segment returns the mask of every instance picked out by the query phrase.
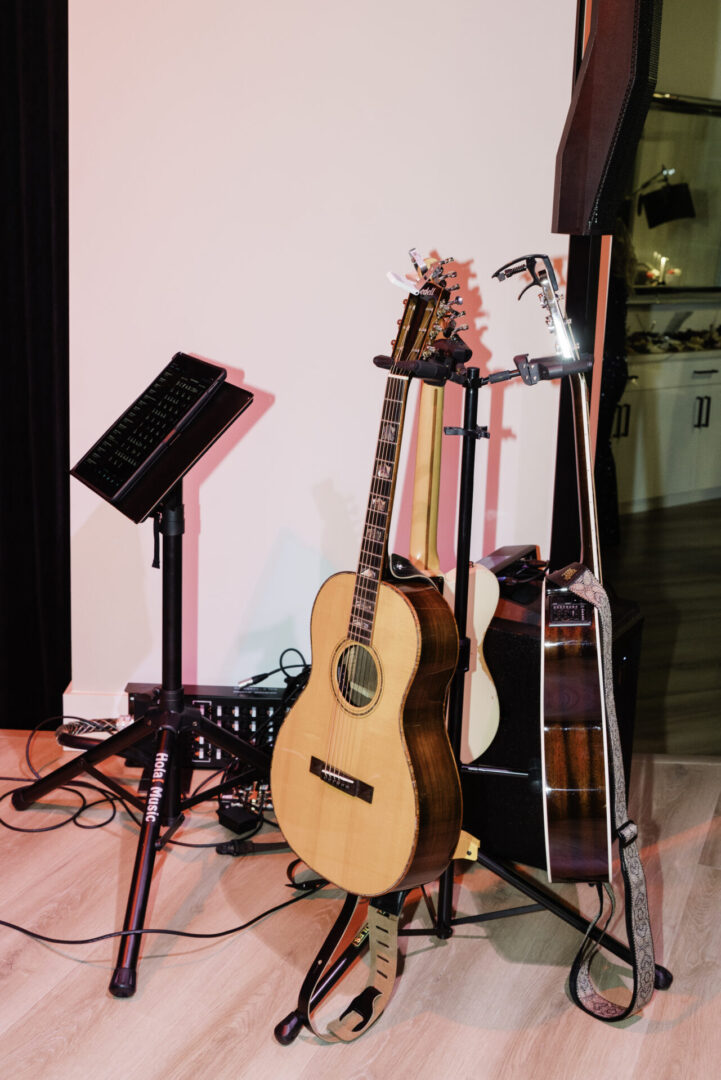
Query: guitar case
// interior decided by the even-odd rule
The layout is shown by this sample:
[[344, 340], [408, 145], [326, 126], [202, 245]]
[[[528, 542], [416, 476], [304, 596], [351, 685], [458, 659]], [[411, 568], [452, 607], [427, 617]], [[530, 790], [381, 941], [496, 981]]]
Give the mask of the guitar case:
[[[460, 766], [463, 801], [463, 828], [479, 839], [481, 851], [492, 857], [546, 870], [546, 859], [541, 786], [540, 674], [542, 570], [538, 566], [536, 547], [526, 546], [500, 548], [480, 562], [499, 577], [500, 599], [484, 638], [484, 656], [499, 696], [500, 722], [497, 734], [488, 749], [474, 761]], [[613, 648], [614, 690], [627, 790], [629, 777], [643, 617], [637, 604], [617, 597], [609, 590], [613, 624]]]

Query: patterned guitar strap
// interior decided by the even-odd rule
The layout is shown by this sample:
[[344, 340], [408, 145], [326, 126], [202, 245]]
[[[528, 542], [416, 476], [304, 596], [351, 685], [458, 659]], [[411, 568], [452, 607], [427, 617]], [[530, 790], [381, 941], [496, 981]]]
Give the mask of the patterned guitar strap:
[[[549, 577], [555, 584], [566, 587], [575, 594], [595, 607], [599, 616], [601, 632], [603, 677], [608, 731], [611, 752], [609, 764], [613, 790], [613, 817], [616, 836], [619, 842], [620, 863], [625, 893], [625, 917], [628, 941], [633, 963], [633, 989], [630, 1003], [624, 1007], [609, 1000], [594, 987], [590, 975], [590, 966], [601, 945], [587, 935], [572, 965], [570, 976], [570, 992], [575, 1003], [586, 1012], [603, 1021], [619, 1021], [641, 1010], [652, 996], [655, 982], [655, 958], [649, 918], [646, 882], [637, 844], [637, 827], [628, 817], [622, 753], [613, 690], [612, 663], [612, 626], [610, 605], [605, 590], [588, 568], [581, 564], [574, 563]], [[609, 925], [615, 906], [613, 889], [608, 883], [605, 887], [612, 907], [602, 929]], [[603, 888], [599, 885], [599, 911], [593, 925], [599, 922], [603, 909]]]

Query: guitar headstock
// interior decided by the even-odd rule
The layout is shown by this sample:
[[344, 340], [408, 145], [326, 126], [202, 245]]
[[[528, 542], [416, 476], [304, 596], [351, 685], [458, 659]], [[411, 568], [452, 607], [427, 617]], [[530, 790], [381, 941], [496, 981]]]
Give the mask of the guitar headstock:
[[532, 279], [521, 291], [519, 299], [533, 286], [539, 287], [541, 303], [548, 313], [546, 319], [549, 329], [555, 334], [557, 351], [565, 360], [579, 360], [579, 350], [571, 329], [571, 324], [562, 307], [562, 297], [551, 261], [547, 255], [533, 254], [508, 262], [492, 275], [502, 281], [516, 274], [526, 272]]
[[432, 356], [434, 343], [439, 336], [450, 337], [454, 332], [469, 328], [457, 324], [457, 319], [466, 313], [458, 308], [464, 302], [456, 294], [460, 286], [449, 282], [456, 277], [456, 272], [448, 268], [453, 260], [424, 257], [415, 248], [409, 252], [414, 271], [413, 275], [388, 274], [389, 280], [409, 294], [404, 301], [404, 315], [399, 321], [399, 330], [397, 336], [392, 342], [392, 359], [393, 367], [399, 364], [411, 364], [419, 360], [426, 360]]

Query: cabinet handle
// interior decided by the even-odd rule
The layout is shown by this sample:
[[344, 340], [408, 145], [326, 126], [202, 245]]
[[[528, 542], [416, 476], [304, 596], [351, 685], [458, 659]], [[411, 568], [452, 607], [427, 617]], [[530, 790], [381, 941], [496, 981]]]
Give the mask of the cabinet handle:
[[710, 416], [710, 412], [711, 396], [704, 396], [703, 400], [706, 406], [704, 415], [702, 419], [701, 426], [705, 428], [709, 427]]
[[719, 369], [707, 369], [703, 370], [694, 370], [692, 374], [694, 375], [705, 376], [711, 375], [718, 374]]
[[613, 438], [620, 438], [627, 437], [629, 432], [630, 403], [622, 403], [617, 406], [615, 411], [613, 428], [612, 433]]
[[702, 427], [702, 418], [704, 407], [704, 397], [700, 396], [696, 396], [695, 401], [695, 413], [693, 427], [697, 429]]

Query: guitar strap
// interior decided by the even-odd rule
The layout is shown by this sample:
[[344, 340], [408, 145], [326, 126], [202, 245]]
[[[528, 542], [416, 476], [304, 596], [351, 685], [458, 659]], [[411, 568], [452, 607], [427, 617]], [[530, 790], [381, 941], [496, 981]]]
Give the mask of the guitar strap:
[[399, 892], [368, 902], [367, 922], [357, 939], [367, 933], [370, 952], [370, 967], [365, 988], [356, 995], [338, 1019], [329, 1022], [325, 1031], [319, 1030], [312, 1021], [313, 999], [328, 975], [333, 955], [350, 926], [359, 907], [365, 903], [358, 897], [348, 893], [340, 913], [306, 977], [299, 996], [299, 1011], [311, 1031], [322, 1040], [329, 1043], [354, 1041], [367, 1030], [382, 1014], [393, 990], [397, 967], [398, 949], [397, 945], [399, 920], [406, 892]]
[[[609, 768], [612, 779], [612, 797], [614, 830], [619, 843], [620, 864], [624, 885], [626, 930], [633, 963], [633, 989], [630, 1003], [624, 1007], [609, 1000], [594, 987], [589, 968], [601, 944], [587, 935], [572, 965], [570, 976], [570, 992], [575, 1003], [590, 1015], [607, 1022], [621, 1020], [641, 1010], [652, 996], [655, 982], [655, 961], [648, 909], [646, 882], [637, 844], [637, 826], [628, 817], [622, 753], [613, 690], [612, 663], [612, 626], [610, 605], [605, 590], [588, 568], [575, 562], [556, 574], [549, 575], [555, 583], [562, 585], [595, 607], [599, 616], [601, 631], [603, 677], [610, 752]], [[611, 910], [606, 921], [607, 926], [613, 914], [614, 904], [613, 890], [609, 884], [607, 890], [611, 900]], [[599, 921], [603, 908], [603, 891], [599, 885], [599, 912], [595, 921]]]

